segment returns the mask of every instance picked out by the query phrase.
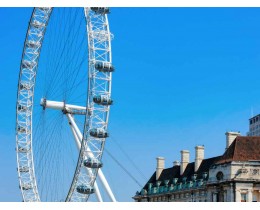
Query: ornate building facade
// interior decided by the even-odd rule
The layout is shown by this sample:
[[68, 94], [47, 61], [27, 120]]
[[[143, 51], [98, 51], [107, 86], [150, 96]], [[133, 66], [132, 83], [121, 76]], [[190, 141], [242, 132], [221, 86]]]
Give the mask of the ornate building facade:
[[260, 202], [260, 137], [244, 136], [240, 136], [240, 133], [234, 132], [226, 132], [226, 149], [223, 155], [211, 158], [204, 159], [204, 146], [195, 146], [195, 162], [189, 162], [190, 153], [186, 150], [181, 150], [181, 162], [175, 160], [173, 167], [164, 169], [164, 158], [160, 157], [157, 158], [157, 169], [142, 189], [132, 198], [138, 202]]

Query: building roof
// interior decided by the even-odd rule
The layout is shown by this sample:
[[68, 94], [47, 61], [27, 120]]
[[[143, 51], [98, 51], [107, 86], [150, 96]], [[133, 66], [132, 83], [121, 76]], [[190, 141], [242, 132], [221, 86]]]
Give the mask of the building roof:
[[[211, 166], [217, 164], [221, 164], [234, 161], [243, 161], [256, 160], [260, 160], [260, 136], [238, 136], [229, 147], [222, 156], [212, 157], [213, 158], [204, 159], [201, 163], [199, 168], [196, 173], [197, 175], [197, 179], [202, 179], [204, 172], [208, 173]], [[170, 180], [170, 183], [172, 183], [173, 178], [178, 178], [178, 182], [181, 182], [183, 177], [187, 177], [187, 181], [191, 180], [193, 175], [195, 174], [194, 167], [195, 163], [191, 162], [186, 166], [184, 173], [180, 176], [180, 166], [172, 166], [174, 167], [164, 169], [161, 174], [158, 180], [156, 180], [156, 170], [153, 174], [143, 188], [147, 190], [148, 186], [148, 183], [153, 183], [154, 185], [157, 181], [161, 181], [161, 186], [164, 186], [163, 180]]]
[[[180, 173], [180, 166], [174, 166], [170, 168], [164, 169], [161, 174], [158, 180], [156, 180], [156, 170], [153, 174], [143, 188], [143, 189], [147, 189], [148, 187], [148, 183], [152, 183], [155, 184], [156, 182], [157, 181], [161, 181], [161, 185], [163, 186], [164, 185], [163, 181], [165, 180], [169, 180], [172, 181], [174, 177], [175, 178], [178, 178], [178, 182], [181, 182], [182, 178], [186, 177], [188, 182], [189, 181], [192, 180], [192, 176], [194, 175], [194, 162], [188, 164], [183, 174], [181, 176]], [[199, 168], [196, 173], [197, 175], [197, 179], [202, 179], [204, 171], [208, 173], [210, 166], [211, 166], [222, 156], [217, 156], [219, 157], [208, 158], [210, 159], [204, 159], [201, 163]]]
[[238, 136], [229, 147], [225, 152], [221, 158], [217, 162], [217, 164], [225, 163], [233, 161], [245, 161], [256, 160], [260, 160], [260, 137], [258, 136]]
[[249, 120], [253, 119], [257, 117], [260, 117], [260, 114], [256, 115], [250, 118]]

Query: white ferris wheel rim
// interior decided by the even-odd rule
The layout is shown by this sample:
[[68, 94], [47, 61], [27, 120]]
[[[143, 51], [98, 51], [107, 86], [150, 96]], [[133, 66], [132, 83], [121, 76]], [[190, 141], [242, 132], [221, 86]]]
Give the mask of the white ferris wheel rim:
[[[103, 72], [101, 77], [95, 66], [99, 64], [112, 66], [111, 35], [109, 28], [108, 18], [106, 13], [98, 13], [93, 11], [89, 8], [84, 8], [88, 40], [88, 50], [89, 54], [88, 61], [88, 68], [89, 82], [85, 117], [84, 130], [82, 135], [78, 134], [78, 138], [81, 142], [77, 166], [74, 175], [70, 188], [65, 201], [87, 201], [89, 197], [89, 193], [83, 193], [78, 190], [78, 186], [88, 186], [92, 188], [95, 184], [95, 180], [98, 173], [98, 168], [90, 168], [87, 173], [83, 161], [90, 157], [97, 160], [101, 160], [103, 152], [106, 136], [98, 137], [89, 134], [92, 129], [107, 131], [110, 106], [112, 104], [101, 104], [96, 102], [94, 98], [105, 97], [108, 101], [111, 97], [112, 72]], [[37, 72], [41, 49], [45, 33], [53, 8], [34, 8], [27, 31], [20, 68], [17, 96], [16, 117], [16, 144], [17, 166], [19, 185], [22, 195], [23, 201], [41, 201], [38, 190], [34, 167], [33, 154], [33, 139], [32, 135], [33, 127], [33, 120], [34, 89], [36, 82]], [[70, 112], [67, 115], [70, 124], [73, 119]], [[95, 146], [95, 152], [91, 152], [91, 145]]]

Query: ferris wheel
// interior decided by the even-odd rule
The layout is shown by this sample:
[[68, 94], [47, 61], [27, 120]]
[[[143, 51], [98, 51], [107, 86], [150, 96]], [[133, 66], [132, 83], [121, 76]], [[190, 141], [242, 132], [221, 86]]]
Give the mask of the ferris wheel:
[[17, 168], [19, 180], [19, 185], [22, 195], [23, 201], [87, 201], [91, 194], [96, 194], [96, 201], [103, 201], [100, 184], [103, 186], [102, 190], [111, 201], [117, 201], [101, 169], [103, 165], [102, 156], [106, 140], [109, 136], [108, 123], [110, 107], [113, 103], [111, 92], [112, 74], [115, 70], [112, 61], [111, 41], [113, 37], [109, 29], [108, 15], [110, 12], [108, 7], [74, 8], [45, 8], [34, 8], [32, 13], [27, 32], [21, 61], [17, 95], [16, 118], [16, 142]]

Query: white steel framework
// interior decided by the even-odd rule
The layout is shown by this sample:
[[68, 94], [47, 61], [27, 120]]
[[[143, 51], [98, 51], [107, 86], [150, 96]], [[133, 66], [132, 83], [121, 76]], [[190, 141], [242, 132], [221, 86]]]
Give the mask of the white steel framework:
[[[97, 185], [95, 182], [97, 174], [98, 175], [111, 200], [116, 201], [114, 196], [100, 168], [98, 167], [85, 167], [84, 162], [90, 158], [93, 160], [101, 162], [105, 141], [108, 136], [108, 122], [110, 105], [112, 105], [111, 92], [112, 72], [114, 69], [112, 65], [111, 42], [111, 35], [107, 15], [109, 12], [108, 8], [93, 8], [84, 8], [86, 22], [88, 41], [88, 95], [86, 107], [63, 102], [51, 101], [43, 97], [40, 104], [44, 109], [53, 109], [62, 110], [68, 119], [68, 123], [75, 139], [76, 144], [79, 150], [78, 162], [70, 188], [65, 201], [87, 201], [91, 193], [91, 189], [94, 188], [99, 201], [103, 201]], [[40, 201], [35, 174], [33, 156], [33, 138], [32, 133], [33, 127], [32, 123], [34, 103], [39, 103], [38, 101], [34, 102], [34, 91], [39, 59], [45, 33], [48, 23], [52, 13], [52, 8], [34, 8], [28, 27], [21, 63], [17, 94], [16, 119], [16, 146], [18, 173], [20, 188], [22, 193], [23, 201]], [[81, 133], [73, 117], [77, 115], [84, 115], [85, 119], [84, 128]]]

